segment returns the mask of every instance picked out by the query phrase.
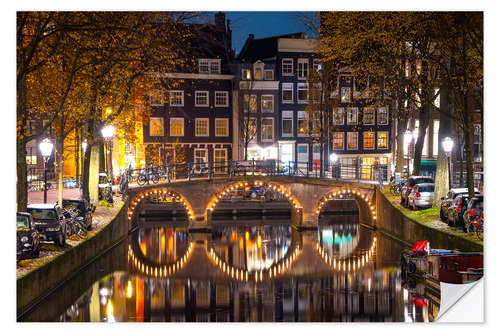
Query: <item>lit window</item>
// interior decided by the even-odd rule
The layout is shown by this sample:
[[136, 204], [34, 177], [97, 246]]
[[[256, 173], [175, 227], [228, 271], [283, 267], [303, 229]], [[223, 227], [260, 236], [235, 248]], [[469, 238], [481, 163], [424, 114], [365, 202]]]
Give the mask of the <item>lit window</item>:
[[194, 156], [195, 168], [198, 172], [201, 168], [201, 166], [208, 162], [208, 153], [206, 149], [194, 149]]
[[256, 118], [252, 118], [254, 117], [247, 119], [248, 123], [248, 132], [247, 134], [248, 142], [256, 142], [257, 124]]
[[228, 105], [228, 92], [226, 91], [216, 91], [215, 94], [215, 106], [218, 107], [227, 107]]
[[26, 163], [29, 165], [35, 165], [37, 164], [37, 160], [36, 147], [26, 147], [26, 153], [27, 151], [26, 159]]
[[307, 102], [308, 84], [306, 83], [298, 83], [297, 86], [297, 99], [299, 103], [305, 103]]
[[357, 150], [358, 148], [358, 132], [348, 132], [347, 135], [347, 149], [350, 150]]
[[184, 118], [170, 118], [170, 136], [184, 136]]
[[333, 149], [344, 149], [344, 133], [342, 132], [334, 132], [333, 135]]
[[195, 106], [209, 106], [209, 95], [208, 91], [195, 91]]
[[308, 126], [308, 117], [307, 113], [303, 111], [299, 111], [298, 114], [298, 125], [297, 123], [298, 129], [298, 136], [307, 136], [308, 134], [309, 129]]
[[149, 131], [150, 131], [149, 135], [152, 136], [162, 136], [164, 135], [163, 118], [159, 117], [152, 117], [150, 118], [149, 127]]
[[347, 111], [347, 125], [356, 125], [357, 123], [357, 119], [358, 109], [356, 108], [348, 108]]
[[373, 107], [367, 107], [369, 108], [364, 108], [363, 113], [363, 124], [366, 125], [374, 125], [375, 123], [375, 111]]
[[377, 135], [377, 148], [380, 149], [387, 149], [388, 147], [388, 132], [378, 132]]
[[313, 59], [313, 67], [314, 71], [319, 72], [317, 71], [321, 70], [321, 64], [318, 59]]
[[293, 59], [289, 58], [284, 58], [286, 59], [282, 59], [282, 75], [286, 76], [290, 76], [293, 75]]
[[347, 103], [351, 101], [351, 88], [349, 87], [342, 87], [341, 90], [341, 102], [343, 103]]
[[283, 111], [282, 114], [282, 136], [284, 137], [288, 137], [293, 136], [293, 111]]
[[274, 107], [273, 105], [274, 99], [273, 95], [262, 95], [261, 98], [261, 108], [262, 112], [274, 112]]
[[224, 170], [223, 165], [224, 167], [227, 159], [227, 149], [214, 149], [214, 163], [216, 168], [216, 172], [223, 172]]
[[242, 80], [251, 80], [251, 70], [247, 69], [243, 69], [242, 72]]
[[338, 107], [333, 109], [333, 124], [336, 125], [343, 125], [344, 123], [344, 108], [340, 107]]
[[293, 103], [293, 83], [283, 83], [282, 86], [282, 99], [283, 103]]
[[229, 136], [228, 118], [215, 118], [215, 136], [219, 136], [217, 137], [224, 136]]
[[382, 107], [378, 108], [378, 124], [381, 125], [387, 125], [388, 123], [388, 108], [386, 107]]
[[309, 60], [306, 58], [299, 58], [298, 61], [298, 78], [301, 79], [306, 79], [308, 74], [308, 68]]
[[374, 136], [375, 136], [374, 132], [364, 132], [363, 147], [365, 149], [374, 149], [375, 147]]
[[168, 93], [170, 93], [170, 106], [183, 106], [184, 104], [184, 91], [180, 91], [172, 90]]
[[263, 118], [261, 124], [261, 140], [264, 141], [273, 141], [274, 135], [274, 128], [273, 124], [274, 124], [273, 120], [275, 119], [271, 118]]
[[263, 78], [263, 64], [261, 63], [254, 65], [254, 76], [255, 80], [262, 80]]
[[245, 112], [247, 112], [249, 108], [250, 110], [250, 112], [257, 112], [257, 96], [255, 95], [251, 95], [245, 94], [244, 97], [244, 103], [243, 107]]
[[209, 136], [209, 119], [207, 118], [196, 118], [195, 121], [195, 136]]
[[274, 80], [274, 75], [273, 70], [264, 70], [264, 79], [267, 80]]

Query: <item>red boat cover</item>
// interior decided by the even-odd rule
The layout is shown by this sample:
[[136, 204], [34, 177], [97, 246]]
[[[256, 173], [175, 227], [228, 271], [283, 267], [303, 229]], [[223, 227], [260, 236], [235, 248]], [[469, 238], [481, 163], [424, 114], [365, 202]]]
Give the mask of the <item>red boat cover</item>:
[[419, 307], [428, 306], [427, 302], [423, 299], [418, 297], [413, 299], [414, 304]]
[[428, 240], [423, 240], [425, 241], [420, 241], [415, 243], [411, 250], [414, 251], [425, 250], [428, 244], [429, 244]]

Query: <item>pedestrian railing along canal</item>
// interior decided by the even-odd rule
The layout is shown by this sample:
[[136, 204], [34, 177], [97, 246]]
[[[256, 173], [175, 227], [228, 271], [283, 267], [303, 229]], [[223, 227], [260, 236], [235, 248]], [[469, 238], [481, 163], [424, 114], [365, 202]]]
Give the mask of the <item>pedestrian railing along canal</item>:
[[241, 176], [256, 176], [260, 175], [271, 176], [303, 177], [314, 178], [322, 178], [338, 180], [363, 181], [374, 181], [385, 182], [388, 178], [386, 165], [379, 166], [356, 163], [351, 164], [339, 163], [325, 164], [305, 162], [299, 162], [271, 160], [227, 160], [229, 161], [209, 162], [203, 162], [199, 163], [193, 162], [186, 163], [155, 166], [151, 165], [141, 169], [127, 169], [126, 173], [128, 182], [137, 182], [140, 186], [151, 183], [155, 184], [161, 181], [165, 181], [168, 183], [174, 180], [210, 179], [218, 177], [222, 177], [229, 178]]

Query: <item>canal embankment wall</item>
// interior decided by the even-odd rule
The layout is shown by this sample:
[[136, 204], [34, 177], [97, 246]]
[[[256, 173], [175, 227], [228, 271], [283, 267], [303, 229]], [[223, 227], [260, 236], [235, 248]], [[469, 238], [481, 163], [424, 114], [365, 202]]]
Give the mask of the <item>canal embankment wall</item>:
[[83, 267], [92, 262], [102, 254], [127, 237], [130, 227], [126, 218], [127, 205], [125, 203], [120, 209], [117, 214], [107, 225], [94, 235], [76, 246], [69, 249], [46, 264], [36, 269], [17, 279], [17, 312], [18, 316], [37, 301], [46, 297], [66, 281], [74, 277], [77, 272]]
[[432, 248], [454, 249], [458, 249], [463, 252], [482, 252], [483, 248], [482, 244], [451, 233], [444, 230], [433, 228], [407, 216], [400, 210], [390, 202], [388, 198], [377, 187], [376, 192], [376, 205], [377, 217], [376, 226], [379, 231], [410, 244], [412, 244], [417, 241], [428, 240]]

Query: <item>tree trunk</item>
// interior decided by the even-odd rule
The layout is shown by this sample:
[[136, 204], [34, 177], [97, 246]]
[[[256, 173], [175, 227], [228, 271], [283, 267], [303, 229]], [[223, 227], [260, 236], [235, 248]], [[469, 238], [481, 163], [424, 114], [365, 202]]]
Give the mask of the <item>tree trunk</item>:
[[446, 136], [451, 137], [452, 121], [451, 117], [452, 109], [450, 102], [451, 100], [449, 95], [450, 91], [448, 84], [443, 84], [440, 94], [441, 98], [440, 103], [440, 117], [438, 137], [438, 154], [435, 179], [435, 185], [434, 200], [433, 207], [440, 207], [441, 203], [441, 197], [445, 196], [451, 187], [449, 183], [449, 167], [448, 158], [445, 153], [441, 144]]
[[82, 177], [81, 182], [82, 180], [81, 187], [82, 185], [81, 192], [82, 198], [88, 200], [86, 201], [90, 202], [89, 185], [89, 176], [91, 152], [91, 146], [89, 145], [83, 155], [82, 166]]
[[99, 176], [98, 178], [100, 161], [99, 145], [96, 144], [92, 146], [90, 154], [89, 179], [89, 190], [90, 202], [94, 202], [97, 206], [98, 200], [98, 188]]
[[470, 87], [467, 92], [465, 97], [464, 110], [464, 139], [466, 154], [467, 187], [468, 187], [469, 198], [474, 198], [474, 180], [473, 159], [474, 155], [473, 134], [472, 107], [472, 97]]
[[59, 136], [57, 144], [58, 148], [58, 153], [56, 154], [57, 158], [58, 176], [58, 205], [62, 208], [63, 188], [63, 177], [64, 155], [64, 118], [61, 114], [60, 121]]
[[402, 174], [405, 166], [404, 145], [404, 135], [406, 131], [407, 127], [407, 123], [406, 120], [402, 120], [398, 118], [397, 120], [396, 153], [396, 165], [395, 172]]
[[426, 131], [428, 126], [430, 113], [429, 106], [426, 105], [420, 108], [419, 117], [419, 124], [418, 137], [415, 146], [413, 169], [412, 175], [416, 176], [420, 174], [422, 154], [422, 151], [424, 143]]
[[16, 145], [17, 151], [16, 161], [17, 173], [17, 211], [22, 212], [26, 212], [27, 210], [28, 195], [27, 188], [27, 175], [26, 152], [26, 145], [23, 140], [18, 140]]

